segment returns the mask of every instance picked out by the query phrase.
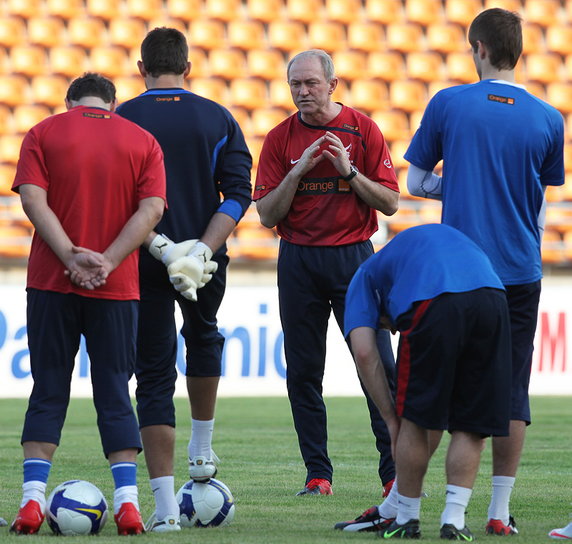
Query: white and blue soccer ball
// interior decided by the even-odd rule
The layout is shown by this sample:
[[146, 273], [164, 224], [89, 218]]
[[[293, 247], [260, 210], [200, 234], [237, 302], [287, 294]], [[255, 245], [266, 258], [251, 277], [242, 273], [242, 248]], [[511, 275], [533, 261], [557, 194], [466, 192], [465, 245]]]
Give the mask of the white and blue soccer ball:
[[234, 518], [235, 512], [235, 506], [233, 497], [228, 487], [221, 481], [212, 478], [207, 482], [196, 482], [192, 480], [183, 485], [176, 494], [180, 509], [180, 522], [182, 527], [223, 527], [230, 524]]
[[82, 480], [71, 480], [58, 485], [48, 497], [46, 505], [46, 517], [48, 524], [56, 535], [70, 536], [96, 534], [102, 529], [106, 522], [108, 514], [108, 505], [101, 491], [92, 483]]

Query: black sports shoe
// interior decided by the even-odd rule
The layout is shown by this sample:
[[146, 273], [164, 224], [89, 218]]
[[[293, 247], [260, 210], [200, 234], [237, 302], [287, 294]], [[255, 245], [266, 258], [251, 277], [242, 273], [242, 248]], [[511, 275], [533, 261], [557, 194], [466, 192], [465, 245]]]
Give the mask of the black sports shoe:
[[377, 506], [373, 506], [351, 521], [339, 522], [335, 524], [334, 529], [336, 529], [351, 532], [371, 532], [380, 531], [386, 528], [393, 522], [395, 518], [389, 519], [382, 518], [379, 514]]
[[440, 538], [442, 539], [457, 540], [469, 542], [474, 541], [474, 537], [470, 530], [469, 530], [467, 526], [460, 530], [451, 524], [445, 524], [441, 527], [440, 534]]
[[419, 527], [419, 520], [413, 519], [402, 525], [401, 525], [394, 521], [386, 528], [378, 532], [377, 535], [381, 538], [387, 539], [392, 538], [414, 539], [418, 539], [422, 536]]

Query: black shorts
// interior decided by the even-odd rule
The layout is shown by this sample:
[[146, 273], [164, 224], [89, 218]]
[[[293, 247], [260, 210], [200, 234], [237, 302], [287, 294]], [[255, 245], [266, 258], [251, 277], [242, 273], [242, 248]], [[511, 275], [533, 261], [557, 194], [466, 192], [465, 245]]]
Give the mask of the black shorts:
[[484, 288], [473, 291], [460, 293], [446, 293], [434, 299], [416, 303], [412, 310], [398, 319], [397, 326], [401, 333], [398, 351], [396, 408], [398, 415], [428, 429], [471, 432], [486, 436], [507, 436], [509, 431], [511, 374], [510, 353], [510, 324], [505, 292], [497, 289]]

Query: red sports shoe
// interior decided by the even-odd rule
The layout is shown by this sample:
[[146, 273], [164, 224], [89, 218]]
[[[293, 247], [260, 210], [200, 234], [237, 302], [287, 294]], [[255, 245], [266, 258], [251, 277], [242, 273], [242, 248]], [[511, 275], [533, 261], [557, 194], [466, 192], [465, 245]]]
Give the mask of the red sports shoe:
[[18, 513], [10, 528], [10, 532], [18, 534], [33, 534], [38, 532], [45, 517], [39, 503], [34, 500], [29, 500], [24, 506], [20, 508]]
[[485, 528], [486, 535], [499, 535], [504, 536], [518, 534], [518, 531], [515, 524], [514, 518], [510, 515], [508, 525], [505, 525], [502, 520], [496, 519], [489, 519], [489, 520]]
[[332, 495], [333, 493], [330, 481], [326, 480], [327, 479], [314, 478], [307, 483], [303, 490], [299, 491], [296, 495]]
[[122, 504], [118, 512], [114, 517], [115, 522], [117, 525], [119, 535], [134, 535], [144, 533], [144, 525], [139, 511], [133, 503], [127, 502]]

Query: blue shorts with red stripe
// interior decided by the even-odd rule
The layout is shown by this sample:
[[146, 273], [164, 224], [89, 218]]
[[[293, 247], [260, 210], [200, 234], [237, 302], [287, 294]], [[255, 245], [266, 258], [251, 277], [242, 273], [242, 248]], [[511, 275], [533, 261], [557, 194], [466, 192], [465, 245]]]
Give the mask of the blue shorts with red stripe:
[[396, 408], [398, 415], [428, 429], [471, 432], [486, 436], [508, 436], [511, 404], [511, 349], [509, 316], [505, 291], [489, 288], [482, 288], [468, 292], [443, 294], [433, 299], [419, 302], [408, 312], [399, 317], [396, 325], [401, 333], [398, 352]]

